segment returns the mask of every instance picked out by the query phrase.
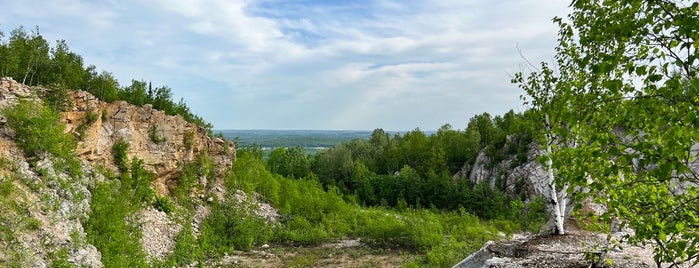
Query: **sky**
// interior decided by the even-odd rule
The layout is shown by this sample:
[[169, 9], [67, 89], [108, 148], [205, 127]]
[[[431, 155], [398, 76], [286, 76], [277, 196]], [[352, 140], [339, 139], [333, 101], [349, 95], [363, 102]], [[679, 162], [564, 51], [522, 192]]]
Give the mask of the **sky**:
[[448, 123], [455, 129], [463, 129], [472, 116], [486, 112], [498, 116], [510, 110], [521, 113], [526, 109], [519, 98], [523, 91], [510, 82], [512, 74], [525, 70], [522, 55], [531, 62], [553, 61], [558, 29], [550, 19], [567, 15], [569, 1], [535, 0], [458, 0], [430, 1], [418, 0], [332, 1], [310, 0], [110, 0], [100, 1], [70, 0], [20, 1], [0, 0], [0, 29], [7, 34], [22, 24], [28, 31], [37, 26], [47, 41], [65, 40], [72, 51], [82, 55], [85, 63], [110, 72], [124, 85], [129, 85], [132, 79], [151, 81], [154, 87], [166, 85], [172, 89], [176, 101], [183, 97], [191, 110], [213, 124], [215, 129], [372, 130], [378, 128], [389, 130], [435, 130]]

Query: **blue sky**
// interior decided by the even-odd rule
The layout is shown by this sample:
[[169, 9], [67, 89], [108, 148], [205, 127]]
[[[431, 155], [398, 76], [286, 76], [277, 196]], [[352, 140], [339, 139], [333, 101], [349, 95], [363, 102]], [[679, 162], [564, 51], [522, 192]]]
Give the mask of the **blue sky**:
[[64, 38], [72, 50], [83, 56], [86, 63], [96, 65], [98, 69], [112, 72], [122, 85], [129, 84], [132, 78], [152, 81], [153, 85], [169, 85], [177, 99], [184, 98], [192, 110], [214, 124], [216, 129], [295, 129], [410, 130], [416, 128], [433, 131], [446, 123], [462, 130], [473, 115], [488, 112], [494, 115], [513, 109], [519, 112], [525, 109], [519, 99], [522, 91], [510, 83], [510, 75], [522, 69], [518, 47], [531, 62], [551, 61], [558, 28], [550, 21], [555, 16], [565, 17], [569, 1], [528, 0], [378, 1], [188, 0], [168, 1], [164, 0], [86, 1], [79, 0], [49, 1], [3, 1], [0, 16], [0, 29], [6, 33], [21, 25], [28, 29], [38, 25], [43, 36], [50, 41]]

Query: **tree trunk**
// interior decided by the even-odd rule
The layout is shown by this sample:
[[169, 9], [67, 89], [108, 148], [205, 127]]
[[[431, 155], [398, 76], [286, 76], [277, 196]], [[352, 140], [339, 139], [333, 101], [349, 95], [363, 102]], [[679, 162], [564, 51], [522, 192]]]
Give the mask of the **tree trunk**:
[[552, 165], [552, 161], [549, 156], [549, 158], [547, 161], [547, 167], [549, 191], [549, 195], [554, 218], [555, 228], [555, 234], [565, 234], [564, 226], [565, 202], [561, 202], [559, 200], [558, 193], [556, 189], [556, 184], [553, 171]]
[[[563, 187], [562, 191], [559, 193], [556, 189], [556, 182], [553, 167], [551, 143], [553, 141], [551, 134], [547, 134], [547, 143], [546, 152], [547, 158], [546, 162], [547, 176], [547, 181], [549, 188], [549, 195], [554, 218], [555, 228], [554, 233], [560, 235], [565, 234], [564, 223], [565, 211], [567, 199], [567, 182]], [[549, 125], [549, 117], [547, 113], [545, 116], [545, 122], [548, 127]]]

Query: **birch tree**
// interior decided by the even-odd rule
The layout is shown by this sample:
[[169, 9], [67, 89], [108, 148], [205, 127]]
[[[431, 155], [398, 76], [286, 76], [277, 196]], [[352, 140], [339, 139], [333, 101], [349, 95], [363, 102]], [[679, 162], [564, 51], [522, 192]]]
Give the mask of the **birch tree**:
[[565, 111], [563, 120], [550, 120], [553, 137], [571, 138], [576, 146], [556, 147], [554, 142], [548, 152], [549, 168], [560, 182], [589, 189], [589, 197], [608, 208], [602, 219], [609, 221], [613, 218], [620, 219], [621, 225], [634, 230], [623, 237], [633, 244], [654, 246], [656, 266], [686, 264], [699, 265], [699, 163], [697, 156], [699, 136], [699, 79], [696, 72], [699, 59], [699, 7], [698, 1], [680, 0], [633, 0], [611, 1], [577, 0], [572, 3], [573, 12], [565, 19], [554, 18], [560, 29], [555, 59], [556, 71], [551, 70], [545, 63], [525, 76], [522, 72], [513, 79], [527, 92], [527, 98], [534, 109], [545, 115], [559, 108]]
[[566, 179], [565, 169], [560, 169], [565, 150], [576, 145], [575, 136], [570, 134], [572, 125], [570, 119], [573, 111], [571, 103], [564, 101], [561, 87], [564, 83], [556, 83], [557, 79], [552, 69], [547, 64], [543, 64], [536, 69], [525, 79], [521, 73], [516, 74], [512, 82], [517, 83], [526, 91], [526, 95], [522, 97], [526, 105], [531, 105], [533, 112], [533, 117], [538, 127], [534, 131], [534, 136], [541, 149], [539, 159], [546, 172], [547, 193], [545, 195], [554, 225], [554, 234], [565, 234], [565, 226], [566, 209], [570, 199], [569, 193], [570, 181]]

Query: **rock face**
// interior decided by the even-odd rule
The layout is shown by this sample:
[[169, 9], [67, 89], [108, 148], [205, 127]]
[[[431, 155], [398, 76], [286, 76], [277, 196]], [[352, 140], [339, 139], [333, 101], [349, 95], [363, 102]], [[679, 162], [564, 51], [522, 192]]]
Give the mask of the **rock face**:
[[102, 102], [87, 92], [78, 90], [72, 92], [73, 109], [62, 113], [62, 122], [66, 124], [66, 131], [70, 132], [79, 138], [77, 153], [84, 159], [94, 164], [98, 164], [116, 169], [113, 163], [112, 146], [121, 139], [127, 141], [130, 145], [128, 152], [129, 158], [137, 157], [146, 163], [146, 168], [156, 174], [155, 187], [159, 194], [164, 195], [169, 192], [168, 185], [172, 185], [181, 172], [180, 164], [194, 160], [199, 155], [205, 153], [212, 158], [216, 167], [222, 170], [229, 167], [234, 163], [235, 149], [232, 143], [221, 139], [213, 139], [209, 137], [206, 130], [186, 121], [180, 115], [174, 116], [167, 115], [162, 111], [156, 110], [149, 104], [139, 107], [131, 105], [123, 101], [108, 103]]
[[[11, 234], [0, 239], [0, 267], [12, 263], [19, 266], [36, 267], [53, 267], [51, 256], [65, 249], [66, 261], [74, 266], [95, 267], [102, 267], [100, 252], [91, 244], [86, 243], [86, 235], [81, 221], [87, 218], [90, 208], [90, 188], [97, 182], [103, 179], [99, 174], [93, 173], [90, 167], [84, 164], [82, 168], [84, 173], [81, 177], [74, 179], [63, 173], [54, 170], [52, 159], [47, 157], [39, 159], [34, 169], [24, 158], [22, 151], [15, 145], [5, 147], [0, 155], [7, 162], [0, 172], [0, 184], [12, 183], [12, 190], [8, 193], [4, 193], [0, 205], [3, 209], [7, 204], [21, 208], [22, 214], [15, 209], [4, 210], [1, 218], [3, 226], [12, 228]], [[0, 134], [0, 143], [8, 143], [7, 136]], [[18, 256], [16, 252], [25, 252], [29, 254]], [[16, 178], [15, 182], [10, 180]]]
[[[60, 170], [54, 170], [53, 159], [47, 155], [37, 157], [29, 161], [15, 141], [15, 132], [7, 126], [1, 110], [24, 99], [41, 103], [41, 99], [35, 96], [48, 90], [40, 87], [28, 87], [9, 78], [0, 78], [0, 197], [0, 255], [0, 266], [50, 267], [59, 265], [55, 261], [65, 261], [74, 266], [83, 267], [102, 267], [101, 254], [95, 247], [87, 242], [82, 223], [89, 217], [91, 196], [90, 189], [105, 178], [93, 168], [99, 165], [118, 172], [113, 162], [112, 145], [122, 139], [130, 144], [127, 154], [130, 159], [138, 158], [143, 160], [147, 169], [157, 175], [153, 185], [159, 195], [166, 195], [177, 181], [184, 163], [197, 160], [200, 155], [206, 154], [219, 172], [232, 166], [235, 158], [235, 149], [233, 143], [209, 136], [206, 130], [186, 121], [180, 116], [170, 116], [147, 105], [137, 107], [122, 101], [106, 104], [85, 91], [70, 91], [72, 105], [69, 110], [61, 113], [61, 120], [66, 126], [65, 132], [73, 134], [78, 142], [77, 150], [82, 164], [82, 176], [74, 178]], [[136, 215], [143, 231], [142, 243], [149, 258], [161, 258], [171, 252], [176, 234], [182, 229], [181, 225], [164, 213], [148, 208]], [[200, 174], [198, 189], [216, 189], [215, 195], [224, 196], [225, 189], [218, 178], [206, 178], [209, 174]], [[207, 211], [206, 201], [200, 201], [196, 211]], [[202, 199], [209, 193], [191, 193], [191, 196]], [[194, 220], [202, 221], [203, 217]]]
[[547, 187], [547, 176], [543, 166], [536, 160], [539, 155], [539, 148], [533, 144], [527, 154], [527, 160], [523, 163], [519, 163], [515, 156], [511, 155], [498, 163], [494, 163], [487, 155], [485, 151], [481, 151], [478, 155], [473, 165], [465, 165], [462, 169], [456, 176], [458, 179], [463, 178], [468, 178], [473, 184], [486, 183], [493, 189], [499, 184], [504, 186], [505, 193], [512, 195], [517, 195], [523, 192], [527, 201], [546, 193]]

